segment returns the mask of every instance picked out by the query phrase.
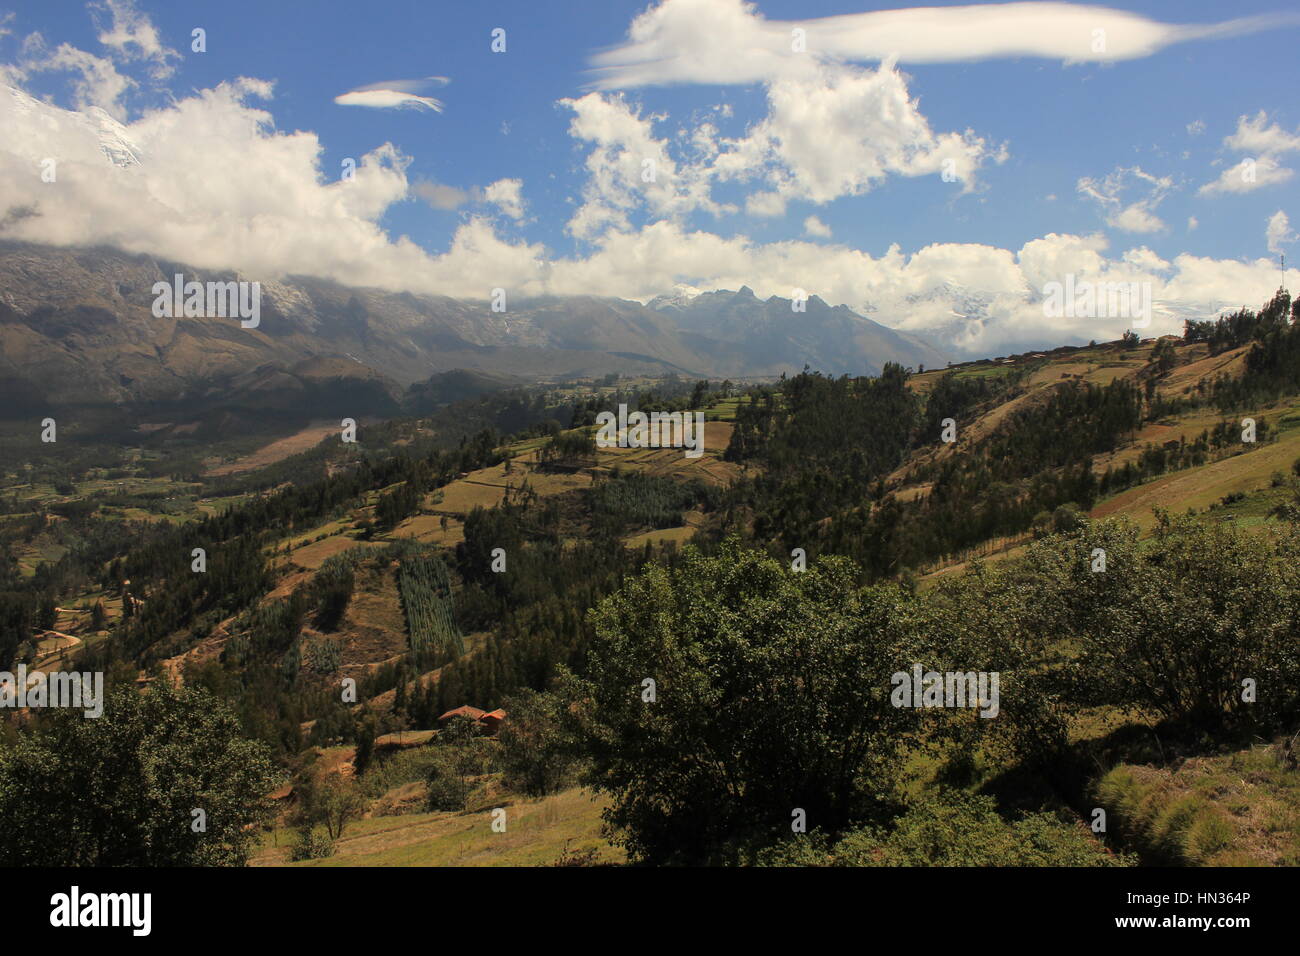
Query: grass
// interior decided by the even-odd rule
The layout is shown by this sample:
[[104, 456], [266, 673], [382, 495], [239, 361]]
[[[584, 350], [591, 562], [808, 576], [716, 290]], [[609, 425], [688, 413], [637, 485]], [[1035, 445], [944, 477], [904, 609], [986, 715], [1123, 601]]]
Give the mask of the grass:
[[1275, 746], [1262, 745], [1231, 754], [1186, 760], [1175, 770], [1128, 764], [1118, 765], [1096, 783], [1094, 793], [1099, 805], [1107, 811], [1109, 831], [1151, 863], [1194, 866], [1300, 866], [1300, 771], [1286, 767]]
[[289, 863], [289, 849], [295, 836], [291, 830], [280, 827], [267, 836], [251, 862], [257, 866], [543, 866], [553, 864], [564, 851], [597, 850], [600, 862], [618, 864], [626, 860], [622, 850], [609, 844], [600, 834], [602, 802], [583, 789], [573, 789], [539, 799], [504, 798], [498, 805], [506, 809], [506, 833], [492, 831], [492, 806], [466, 813], [424, 813], [364, 819], [348, 825], [331, 858]]
[[1281, 434], [1278, 441], [1260, 445], [1249, 451], [1197, 467], [1168, 473], [1141, 485], [1126, 490], [1098, 504], [1091, 512], [1092, 517], [1128, 516], [1146, 531], [1155, 525], [1152, 507], [1159, 506], [1174, 512], [1182, 512], [1190, 508], [1201, 511], [1218, 502], [1227, 495], [1240, 492], [1248, 495], [1269, 486], [1274, 472], [1289, 474], [1292, 463], [1300, 456], [1300, 430], [1288, 430]]

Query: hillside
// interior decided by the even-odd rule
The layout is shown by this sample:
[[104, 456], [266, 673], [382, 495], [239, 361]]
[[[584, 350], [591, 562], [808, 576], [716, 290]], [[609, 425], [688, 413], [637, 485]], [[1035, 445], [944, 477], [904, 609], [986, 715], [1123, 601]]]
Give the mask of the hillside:
[[[258, 797], [275, 793], [254, 864], [384, 865], [614, 863], [626, 860], [858, 865], [1014, 861], [1058, 865], [1282, 863], [1293, 857], [1293, 755], [1283, 734], [1297, 702], [1288, 690], [1247, 709], [1206, 674], [1288, 673], [1294, 664], [1277, 630], [1300, 600], [1291, 554], [1300, 493], [1300, 372], [1288, 297], [1178, 339], [1124, 340], [911, 372], [890, 363], [876, 376], [795, 375], [770, 384], [604, 377], [537, 387], [464, 371], [427, 383], [428, 414], [371, 413], [348, 444], [325, 418], [286, 438], [251, 437], [190, 473], [182, 425], [160, 422], [122, 447], [59, 443], [2, 475], [5, 655], [35, 668], [100, 667], [162, 708], [177, 694], [211, 695], [276, 768]], [[688, 765], [653, 742], [695, 736], [698, 748], [754, 748], [736, 766], [798, 766], [825, 777], [796, 798], [827, 825], [819, 838], [786, 846], [708, 789], [709, 833], [632, 796], [621, 781], [647, 762], [666, 761], [650, 786], [668, 786]], [[885, 709], [871, 688], [917, 659], [1005, 675], [1006, 724]], [[673, 447], [598, 447], [595, 416], [622, 403], [647, 412], [705, 417], [701, 456]], [[818, 680], [889, 771], [851, 812], [825, 800], [842, 725], [802, 681]], [[249, 389], [265, 394], [348, 375], [338, 358], [307, 356], [287, 379], [267, 365], [249, 374]], [[1249, 787], [1212, 792], [1184, 827], [1175, 810], [1238, 764], [1253, 768]], [[618, 696], [655, 674], [660, 696], [648, 712]], [[768, 815], [794, 798], [754, 786], [744, 797]], [[1089, 830], [1086, 818], [1100, 804], [1118, 821], [1110, 836]], [[1153, 641], [1177, 690], [1146, 676]], [[965, 835], [938, 852], [924, 834], [949, 825]], [[1229, 600], [1242, 569], [1251, 569], [1252, 602]], [[672, 786], [729, 787], [702, 769]], [[1086, 573], [1096, 546], [1108, 554], [1111, 577]], [[504, 835], [489, 826], [498, 807], [514, 822]], [[821, 736], [790, 741], [791, 720]], [[368, 369], [352, 377], [391, 396]], [[814, 671], [790, 671], [791, 654]]]

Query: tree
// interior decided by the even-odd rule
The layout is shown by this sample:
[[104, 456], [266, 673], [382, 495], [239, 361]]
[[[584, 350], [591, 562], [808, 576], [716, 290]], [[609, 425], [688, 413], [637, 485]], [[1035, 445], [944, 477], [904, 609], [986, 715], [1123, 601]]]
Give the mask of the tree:
[[1165, 338], [1161, 338], [1157, 342], [1150, 355], [1149, 362], [1155, 369], [1158, 374], [1163, 374], [1172, 369], [1177, 360], [1176, 352], [1172, 340]]
[[556, 695], [525, 689], [504, 701], [503, 706], [507, 716], [498, 734], [504, 783], [509, 789], [532, 796], [541, 796], [558, 791], [567, 781], [574, 759], [574, 742], [567, 727], [564, 701]]
[[[1295, 640], [1295, 622], [1300, 619], [1300, 531], [1292, 527], [1267, 526], [1256, 534], [1229, 523], [1202, 524], [1187, 516], [1175, 518], [1159, 511], [1154, 536], [1142, 542], [1136, 526], [1111, 520], [1084, 525], [1071, 536], [1039, 542], [1030, 549], [1026, 565], [1043, 607], [1056, 617], [1043, 622], [1043, 631], [1076, 640], [1082, 653], [1075, 663], [1076, 679], [1106, 704], [1141, 708], [1169, 719], [1213, 731], [1237, 725], [1265, 733], [1293, 727], [1300, 714], [1300, 653]], [[1093, 554], [1099, 549], [1105, 553], [1105, 571], [1093, 571]]]
[[54, 595], [48, 593], [42, 596], [38, 609], [36, 623], [38, 628], [44, 630], [50, 630], [54, 628], [57, 618], [56, 604]]
[[360, 816], [368, 804], [355, 781], [335, 772], [327, 772], [317, 775], [309, 771], [294, 787], [299, 800], [296, 816], [300, 828], [309, 829], [317, 825], [323, 825], [330, 840], [337, 841], [341, 836], [348, 821]]
[[839, 827], [881, 809], [897, 777], [897, 756], [916, 728], [917, 710], [890, 705], [890, 677], [916, 660], [909, 623], [910, 597], [894, 584], [859, 590], [850, 561], [823, 558], [800, 574], [731, 540], [712, 558], [689, 546], [673, 569], [653, 564], [591, 613], [597, 636], [589, 650], [587, 679], [569, 683], [583, 748], [591, 754], [590, 784], [614, 797], [605, 819], [634, 858], [650, 862], [708, 860], [717, 846], [756, 830], [789, 829], [793, 809], [804, 809], [810, 826]]
[[369, 715], [359, 722], [356, 731], [357, 746], [353, 763], [354, 769], [357, 774], [365, 773], [373, 757], [376, 734], [376, 727], [374, 717]]
[[256, 826], [266, 820], [271, 809], [265, 795], [279, 782], [266, 745], [242, 738], [237, 717], [229, 708], [203, 690], [173, 690], [161, 680], [144, 696], [127, 687], [111, 691], [100, 718], [85, 718], [80, 711], [53, 711], [39, 732], [20, 734], [15, 745], [0, 752], [0, 829], [7, 835], [0, 843], [0, 866], [130, 866], [244, 865], [257, 837]]
[[429, 809], [435, 811], [463, 811], [473, 790], [472, 778], [484, 772], [486, 765], [486, 756], [480, 747], [480, 737], [474, 720], [462, 715], [450, 720], [439, 733], [435, 747], [435, 758], [426, 775]]

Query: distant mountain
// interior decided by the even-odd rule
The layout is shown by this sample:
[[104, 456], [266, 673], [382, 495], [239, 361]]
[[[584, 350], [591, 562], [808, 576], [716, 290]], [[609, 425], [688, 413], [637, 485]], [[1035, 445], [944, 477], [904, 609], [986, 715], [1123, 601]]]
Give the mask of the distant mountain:
[[863, 317], [846, 306], [831, 307], [816, 295], [807, 298], [802, 312], [794, 312], [792, 300], [774, 296], [766, 300], [759, 299], [747, 285], [736, 291], [706, 292], [692, 297], [662, 296], [648, 303], [651, 309], [672, 317], [688, 343], [704, 348], [711, 342], [725, 344], [725, 351], [716, 354], [716, 362], [732, 375], [796, 373], [805, 365], [830, 374], [877, 374], [887, 361], [914, 368], [943, 366], [948, 358], [923, 341]]
[[[590, 296], [541, 297], [511, 301], [507, 312], [495, 312], [484, 302], [347, 287], [325, 280], [297, 276], [262, 284], [260, 325], [245, 329], [236, 318], [160, 318], [153, 315], [153, 285], [181, 273], [187, 281], [228, 281], [247, 278], [104, 248], [62, 248], [0, 242], [0, 392], [9, 412], [21, 415], [53, 405], [164, 403], [200, 407], [235, 405], [278, 409], [327, 402], [329, 395], [344, 395], [376, 415], [412, 403], [420, 408], [461, 395], [522, 382], [598, 376], [673, 373], [711, 378], [777, 375], [810, 366], [827, 372], [874, 373], [887, 361], [935, 367], [946, 358], [920, 341], [813, 297], [804, 313], [793, 313], [788, 299], [759, 300], [748, 288], [649, 303]], [[459, 379], [437, 380], [451, 370], [464, 370]]]

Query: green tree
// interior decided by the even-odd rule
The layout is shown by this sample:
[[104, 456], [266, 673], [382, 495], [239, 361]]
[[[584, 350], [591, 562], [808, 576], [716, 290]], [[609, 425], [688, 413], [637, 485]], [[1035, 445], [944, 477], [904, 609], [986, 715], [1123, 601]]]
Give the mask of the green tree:
[[525, 689], [504, 701], [503, 706], [507, 716], [498, 734], [501, 750], [500, 757], [503, 773], [503, 783], [511, 790], [533, 796], [542, 796], [560, 790], [568, 780], [574, 760], [574, 742], [565, 720], [567, 715], [564, 701], [556, 695]]
[[707, 860], [717, 846], [756, 830], [788, 829], [794, 808], [804, 809], [810, 826], [836, 828], [873, 813], [886, 802], [897, 778], [900, 752], [917, 727], [918, 711], [890, 705], [891, 674], [909, 669], [916, 655], [911, 636], [912, 599], [898, 586], [855, 587], [856, 568], [842, 558], [824, 559], [799, 573], [757, 552], [742, 549], [733, 539], [711, 558], [688, 546], [674, 568], [652, 565], [591, 613], [597, 636], [589, 651], [587, 679], [570, 683], [584, 748], [591, 756], [590, 783], [614, 797], [605, 819], [634, 858], [651, 862]]
[[353, 779], [347, 778], [336, 772], [327, 772], [318, 775], [308, 771], [294, 787], [299, 800], [295, 816], [301, 829], [310, 829], [322, 824], [331, 842], [340, 839], [347, 823], [360, 816], [367, 806], [364, 796]]
[[474, 788], [474, 778], [489, 769], [489, 759], [474, 720], [464, 716], [451, 719], [439, 733], [435, 747], [435, 757], [426, 774], [429, 809], [435, 811], [464, 811]]
[[37, 732], [20, 734], [15, 745], [0, 752], [0, 829], [7, 835], [0, 843], [0, 865], [105, 866], [243, 865], [271, 808], [264, 796], [278, 783], [267, 746], [241, 737], [237, 715], [210, 694], [197, 690], [175, 691], [160, 681], [145, 696], [123, 687], [110, 693], [101, 718], [85, 718], [80, 711], [55, 711]]
[[[1083, 653], [1072, 666], [1079, 687], [1089, 687], [1099, 702], [1143, 708], [1165, 718], [1216, 730], [1237, 722], [1268, 732], [1292, 726], [1300, 714], [1300, 647], [1294, 638], [1300, 617], [1300, 528], [1267, 526], [1253, 533], [1228, 523], [1203, 524], [1190, 517], [1160, 513], [1152, 538], [1141, 542], [1138, 527], [1124, 521], [1093, 522], [1072, 535], [1039, 542], [1030, 549], [1025, 570], [1033, 576], [1045, 616], [1043, 630], [1076, 640]], [[1104, 552], [1105, 570], [1096, 563], [1098, 552]]]

